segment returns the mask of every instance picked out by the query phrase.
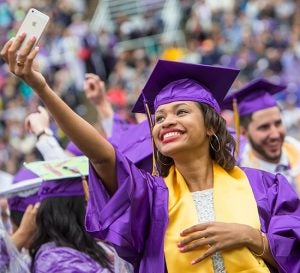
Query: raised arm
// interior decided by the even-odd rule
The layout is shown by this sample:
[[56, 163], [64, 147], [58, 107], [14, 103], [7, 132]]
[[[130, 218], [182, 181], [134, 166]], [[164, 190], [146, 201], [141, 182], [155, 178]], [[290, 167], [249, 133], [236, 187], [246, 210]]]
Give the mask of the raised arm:
[[88, 72], [85, 76], [84, 87], [84, 91], [87, 98], [96, 108], [101, 125], [104, 130], [107, 137], [108, 138], [112, 136], [113, 125], [114, 111], [112, 106], [106, 95], [106, 90], [104, 81], [97, 75]]
[[37, 138], [36, 147], [42, 155], [43, 159], [46, 160], [64, 159], [70, 156], [65, 152], [52, 133], [51, 129], [48, 127], [50, 126], [49, 115], [47, 111], [43, 106], [38, 106], [38, 111], [30, 114], [26, 117], [24, 122], [26, 131], [34, 134]]
[[39, 71], [34, 63], [34, 61], [39, 49], [38, 47], [32, 48], [36, 37], [32, 37], [24, 49], [17, 54], [19, 48], [26, 35], [22, 34], [19, 36], [10, 40], [6, 43], [1, 51], [1, 56], [9, 66], [10, 71], [16, 75], [30, 86], [42, 100], [60, 127], [66, 134], [80, 149], [91, 161], [96, 171], [101, 178], [105, 186], [110, 193], [114, 193], [117, 187], [115, 168], [115, 152], [113, 146], [104, 138], [100, 136], [97, 130], [77, 114], [67, 105], [63, 101], [49, 86], [43, 76]]

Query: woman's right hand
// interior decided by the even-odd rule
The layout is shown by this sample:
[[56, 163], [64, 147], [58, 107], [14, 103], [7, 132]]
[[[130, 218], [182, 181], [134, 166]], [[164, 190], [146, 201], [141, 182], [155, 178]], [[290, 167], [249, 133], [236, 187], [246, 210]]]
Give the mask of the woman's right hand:
[[1, 51], [0, 55], [9, 66], [9, 70], [25, 82], [37, 92], [43, 90], [47, 84], [45, 79], [41, 73], [39, 72], [37, 64], [36, 65], [34, 61], [37, 54], [40, 48], [34, 46], [36, 39], [35, 37], [31, 37], [29, 41], [22, 51], [18, 52], [19, 49], [24, 39], [26, 34], [24, 33], [19, 36], [11, 39], [7, 42], [5, 44]]

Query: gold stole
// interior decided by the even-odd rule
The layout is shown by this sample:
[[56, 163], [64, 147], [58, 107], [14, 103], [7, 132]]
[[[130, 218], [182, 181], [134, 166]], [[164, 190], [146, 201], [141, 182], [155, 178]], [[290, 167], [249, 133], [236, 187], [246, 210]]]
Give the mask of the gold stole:
[[[283, 149], [285, 149], [287, 153], [288, 157], [288, 160], [290, 161], [291, 167], [292, 172], [294, 168], [300, 168], [299, 152], [298, 151], [294, 146], [288, 143], [284, 143], [283, 145]], [[300, 170], [299, 172], [295, 177], [294, 181], [293, 181], [295, 184], [296, 190], [299, 196], [300, 196]]]
[[[195, 272], [214, 273], [211, 257], [207, 258], [195, 265], [191, 265], [191, 262], [202, 255], [207, 249], [206, 247], [188, 252], [184, 253], [180, 253], [176, 243], [183, 239], [179, 233], [185, 229], [194, 225], [198, 224], [198, 219], [196, 209], [190, 192], [183, 177], [174, 166], [170, 169], [168, 177], [164, 179], [169, 191], [169, 202], [168, 206], [169, 216], [169, 224], [166, 231], [164, 242], [164, 249], [166, 262], [168, 273]], [[246, 224], [260, 230], [260, 224], [257, 206], [254, 196], [247, 177], [243, 171], [236, 166], [232, 171], [227, 172], [217, 164], [213, 164], [213, 176], [214, 186], [213, 190], [214, 198], [214, 208], [216, 221], [222, 222]], [[244, 247], [221, 252], [227, 273], [236, 273], [240, 272], [247, 273], [262, 273], [270, 272], [261, 258], [254, 256], [248, 248]]]

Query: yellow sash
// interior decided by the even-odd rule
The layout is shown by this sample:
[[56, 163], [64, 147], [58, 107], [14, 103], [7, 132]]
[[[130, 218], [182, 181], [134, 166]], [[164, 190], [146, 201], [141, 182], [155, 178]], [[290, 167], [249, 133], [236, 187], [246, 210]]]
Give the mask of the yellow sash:
[[[166, 262], [168, 273], [199, 272], [214, 273], [211, 257], [209, 257], [195, 265], [191, 265], [191, 262], [202, 255], [208, 248], [199, 249], [181, 254], [176, 244], [183, 238], [179, 235], [181, 231], [198, 223], [198, 219], [196, 210], [193, 199], [184, 179], [177, 169], [172, 167], [165, 181], [169, 191], [169, 203], [168, 207], [169, 213], [169, 224], [165, 234], [164, 247]], [[236, 223], [245, 224], [260, 230], [260, 222], [256, 202], [253, 193], [246, 175], [242, 170], [236, 167], [229, 173], [215, 163], [213, 167], [214, 179], [214, 189], [213, 187], [215, 217], [217, 221], [231, 223]], [[244, 247], [222, 252], [225, 268], [227, 273], [236, 273], [240, 272], [247, 273], [262, 273], [270, 272], [263, 260], [258, 257], [254, 256], [248, 248]]]

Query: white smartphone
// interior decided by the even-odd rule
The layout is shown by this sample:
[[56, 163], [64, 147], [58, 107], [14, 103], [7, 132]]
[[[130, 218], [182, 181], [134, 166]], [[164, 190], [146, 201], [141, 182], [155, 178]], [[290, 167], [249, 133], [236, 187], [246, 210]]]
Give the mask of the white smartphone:
[[24, 48], [31, 37], [34, 36], [36, 37], [36, 41], [34, 47], [37, 44], [49, 21], [49, 16], [33, 8], [31, 8], [27, 13], [24, 20], [21, 25], [17, 33], [17, 36], [23, 33], [26, 33], [26, 36], [19, 50], [19, 51], [23, 49]]

